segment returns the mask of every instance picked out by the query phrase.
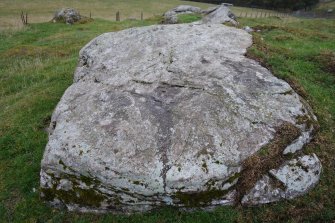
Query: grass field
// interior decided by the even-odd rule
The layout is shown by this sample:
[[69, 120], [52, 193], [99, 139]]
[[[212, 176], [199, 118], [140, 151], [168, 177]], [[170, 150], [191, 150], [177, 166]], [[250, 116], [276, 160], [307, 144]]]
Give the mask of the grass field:
[[[91, 11], [93, 18], [99, 18], [107, 20], [115, 20], [117, 11], [120, 11], [121, 20], [132, 18], [140, 19], [142, 11], [145, 19], [157, 15], [161, 15], [168, 10], [178, 5], [183, 4], [198, 6], [204, 9], [214, 5], [189, 1], [171, 0], [109, 0], [97, 0], [93, 1], [87, 0], [28, 0], [0, 0], [0, 30], [11, 28], [17, 29], [22, 27], [20, 16], [21, 11], [27, 12], [29, 23], [37, 23], [50, 21], [57, 10], [66, 7], [73, 7], [79, 10], [82, 15], [89, 16]], [[241, 7], [232, 7], [233, 12], [238, 16], [245, 17], [256, 17], [256, 15], [274, 15], [276, 12], [269, 10], [252, 9]]]
[[[158, 222], [163, 223], [176, 222], [332, 222], [335, 218], [335, 76], [335, 20], [309, 20], [272, 18], [256, 19], [240, 19], [241, 26], [248, 25], [262, 31], [254, 33], [254, 46], [249, 49], [248, 55], [256, 59], [273, 71], [275, 75], [288, 81], [312, 106], [320, 122], [320, 129], [315, 138], [305, 149], [314, 151], [320, 158], [324, 167], [320, 184], [307, 195], [291, 201], [284, 201], [273, 204], [250, 208], [232, 207], [221, 207], [210, 213], [202, 211], [190, 212], [183, 212], [170, 208], [154, 211], [150, 213], [127, 216], [80, 214], [51, 209], [40, 200], [38, 195], [40, 162], [47, 140], [47, 134], [44, 130], [55, 106], [67, 87], [71, 85], [79, 51], [87, 42], [101, 33], [120, 30], [130, 27], [148, 25], [158, 23], [160, 17], [143, 21], [129, 21], [115, 22], [98, 19], [91, 23], [70, 26], [62, 24], [43, 23], [30, 25], [19, 30], [8, 30], [0, 32], [0, 222]], [[17, 9], [8, 7], [8, 17]], [[7, 6], [2, 5], [5, 0], [0, 3], [2, 12]], [[91, 4], [89, 0], [82, 4]]]
[[320, 3], [316, 6], [316, 10], [325, 10], [325, 11], [329, 9], [331, 9], [335, 10], [335, 0], [330, 0], [332, 1]]
[[28, 12], [29, 18], [28, 18], [31, 23], [44, 22], [50, 21], [57, 10], [66, 7], [73, 7], [79, 10], [82, 15], [90, 16], [89, 15], [91, 11], [93, 18], [100, 18], [108, 20], [115, 20], [116, 11], [120, 11], [121, 19], [123, 20], [129, 18], [135, 18], [139, 19], [142, 11], [145, 18], [152, 17], [155, 15], [161, 15], [166, 11], [178, 5], [183, 4], [194, 5], [203, 8], [211, 6], [210, 4], [199, 3], [195, 2], [175, 0], [96, 0], [51, 0], [0, 0], [0, 28], [21, 27], [20, 14], [21, 10]]

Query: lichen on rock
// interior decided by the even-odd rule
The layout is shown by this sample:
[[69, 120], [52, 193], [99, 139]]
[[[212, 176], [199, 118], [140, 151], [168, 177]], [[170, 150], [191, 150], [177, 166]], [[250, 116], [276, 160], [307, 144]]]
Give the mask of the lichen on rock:
[[[130, 29], [118, 32], [103, 34], [91, 41], [80, 51], [79, 63], [74, 76], [74, 83], [67, 89], [52, 115], [48, 141], [41, 166], [41, 185], [42, 197], [55, 206], [64, 206], [70, 210], [82, 211], [126, 213], [146, 211], [164, 206], [174, 206], [182, 208], [209, 207], [234, 204], [238, 201], [252, 205], [264, 202], [253, 195], [261, 194], [270, 201], [297, 196], [306, 192], [317, 184], [321, 171], [321, 164], [316, 157], [309, 161], [302, 153], [302, 148], [311, 138], [313, 134], [304, 134], [314, 128], [316, 121], [311, 111], [286, 82], [275, 77], [258, 63], [245, 57], [246, 50], [252, 43], [251, 35], [242, 30], [217, 24], [183, 24], [166, 26], [160, 25]], [[241, 185], [249, 170], [256, 176], [250, 185], [242, 190]], [[282, 180], [284, 175], [294, 179], [302, 177], [301, 186]], [[244, 164], [253, 158], [262, 160], [257, 165], [263, 171], [257, 171], [256, 165], [248, 167]], [[299, 156], [288, 158], [284, 151], [288, 148], [294, 154], [299, 151]], [[294, 171], [289, 170], [285, 166], [294, 164], [302, 167]], [[314, 170], [313, 175], [300, 172], [306, 168]], [[276, 165], [271, 165], [265, 159], [271, 160]], [[311, 177], [312, 181], [306, 181], [305, 177]]]

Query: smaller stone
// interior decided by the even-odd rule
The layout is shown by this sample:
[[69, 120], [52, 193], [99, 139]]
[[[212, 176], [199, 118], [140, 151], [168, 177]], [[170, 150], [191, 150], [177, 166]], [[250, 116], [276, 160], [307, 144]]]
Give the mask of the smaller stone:
[[287, 199], [291, 199], [304, 194], [310, 189], [314, 187], [318, 183], [320, 176], [322, 167], [320, 161], [315, 154], [310, 155], [306, 155], [290, 161], [288, 163], [277, 170], [272, 170], [269, 172], [286, 186], [285, 197]]
[[166, 24], [177, 24], [178, 22], [178, 17], [177, 13], [173, 12], [169, 12], [171, 11], [168, 12], [164, 14], [164, 19], [163, 23]]
[[250, 192], [250, 193], [244, 196], [241, 203], [244, 205], [251, 205], [264, 204], [274, 202], [280, 200], [283, 196], [284, 198], [284, 192], [281, 188], [277, 188], [271, 183], [272, 179], [267, 175], [264, 175], [262, 179], [257, 182], [254, 187]]
[[242, 29], [249, 33], [254, 32], [254, 29], [250, 28], [252, 27], [246, 26]]
[[236, 25], [239, 23], [235, 20], [237, 19], [235, 15], [232, 13], [228, 7], [224, 5], [221, 5], [218, 7], [213, 11], [208, 14], [203, 18], [202, 22], [206, 24], [222, 24], [228, 22], [233, 23], [231, 24]]
[[299, 158], [288, 161], [278, 169], [269, 171], [270, 176], [268, 175], [263, 176], [263, 178], [257, 182], [252, 190], [248, 194], [243, 197], [242, 202], [243, 205], [256, 205], [261, 204], [268, 203], [280, 200], [282, 198], [288, 199], [292, 199], [298, 196], [302, 195], [306, 193], [317, 184], [320, 178], [322, 167], [320, 161], [315, 154], [310, 155], [305, 155]]
[[293, 154], [298, 151], [302, 149], [304, 145], [305, 145], [309, 142], [310, 142], [312, 131], [313, 133], [313, 128], [312, 128], [308, 131], [306, 131], [302, 133], [302, 135], [291, 144], [284, 149], [283, 153], [285, 155], [290, 153]]
[[82, 18], [80, 14], [76, 9], [70, 8], [63, 8], [55, 13], [54, 17], [52, 20], [52, 22], [56, 23], [57, 22], [62, 22], [67, 24], [71, 24], [71, 25], [78, 21]]
[[223, 3], [221, 4], [227, 7], [232, 7], [234, 5], [230, 3]]
[[201, 8], [188, 5], [181, 5], [171, 10], [177, 13], [199, 13], [201, 12]]

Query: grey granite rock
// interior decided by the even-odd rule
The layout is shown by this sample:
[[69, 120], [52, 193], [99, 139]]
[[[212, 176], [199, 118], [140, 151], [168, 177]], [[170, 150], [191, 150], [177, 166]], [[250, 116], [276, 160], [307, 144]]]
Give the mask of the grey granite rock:
[[254, 32], [254, 29], [250, 28], [252, 27], [246, 26], [242, 28], [244, 29], [242, 30], [244, 30], [249, 33]]
[[80, 12], [75, 9], [71, 8], [63, 8], [55, 13], [54, 18], [51, 20], [54, 22], [63, 22], [67, 24], [72, 24], [80, 20], [81, 18]]
[[233, 14], [229, 8], [223, 4], [216, 8], [207, 12], [206, 11], [207, 15], [202, 19], [202, 23], [209, 24], [222, 24], [228, 22], [234, 25], [236, 25], [238, 24], [236, 16]]
[[283, 198], [287, 199], [291, 199], [296, 197], [305, 193], [312, 188], [318, 183], [320, 176], [322, 167], [319, 160], [315, 154], [311, 155], [305, 155], [289, 161], [282, 165], [279, 169], [270, 171], [269, 174], [273, 179], [279, 181], [282, 185], [282, 187], [276, 187], [271, 181], [270, 177], [266, 175], [260, 180], [256, 184], [254, 188], [246, 195], [244, 197], [241, 204], [250, 205], [254, 205], [268, 203], [272, 202], [277, 201]]
[[[312, 128], [309, 121], [315, 118], [309, 109], [287, 83], [275, 77], [266, 69], [256, 62], [245, 57], [246, 50], [252, 43], [251, 36], [243, 30], [215, 24], [205, 25], [181, 25], [155, 26], [136, 28], [101, 35], [90, 42], [80, 52], [80, 60], [74, 76], [74, 83], [67, 89], [52, 116], [49, 138], [41, 165], [41, 193], [43, 198], [56, 206], [64, 206], [71, 210], [97, 212], [111, 211], [124, 213], [149, 210], [168, 205], [184, 208], [199, 207], [207, 208], [234, 203], [238, 178], [242, 168], [241, 163], [271, 141], [276, 133], [275, 129], [286, 121], [300, 129], [302, 136]], [[318, 174], [310, 175], [297, 171], [286, 170], [285, 167], [270, 172], [282, 181], [284, 176], [295, 177], [314, 177], [313, 182], [317, 182]], [[314, 185], [307, 182], [298, 186], [289, 180], [285, 183], [293, 188], [278, 197], [289, 197], [304, 193]], [[271, 191], [268, 200], [277, 200]], [[315, 165], [321, 165], [315, 157]], [[254, 202], [250, 194], [248, 202]], [[305, 157], [298, 160], [305, 163]], [[304, 139], [302, 143], [309, 141]]]

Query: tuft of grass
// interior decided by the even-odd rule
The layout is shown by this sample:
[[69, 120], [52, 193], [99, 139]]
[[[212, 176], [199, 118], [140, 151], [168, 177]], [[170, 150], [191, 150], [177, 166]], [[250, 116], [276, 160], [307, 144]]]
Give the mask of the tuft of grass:
[[179, 14], [178, 17], [178, 23], [189, 23], [197, 21], [201, 19], [202, 19], [202, 15], [201, 14], [193, 13], [189, 13], [187, 14]]
[[321, 69], [325, 72], [327, 72], [335, 76], [335, 52], [330, 50], [324, 50], [314, 57], [314, 58], [320, 66]]

